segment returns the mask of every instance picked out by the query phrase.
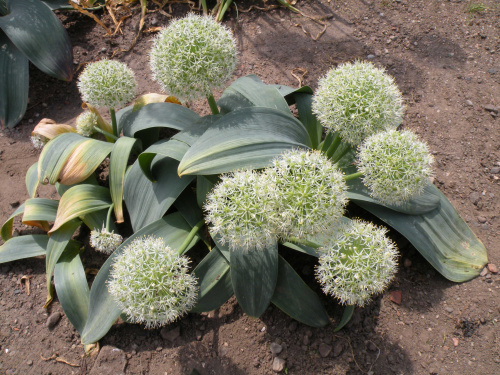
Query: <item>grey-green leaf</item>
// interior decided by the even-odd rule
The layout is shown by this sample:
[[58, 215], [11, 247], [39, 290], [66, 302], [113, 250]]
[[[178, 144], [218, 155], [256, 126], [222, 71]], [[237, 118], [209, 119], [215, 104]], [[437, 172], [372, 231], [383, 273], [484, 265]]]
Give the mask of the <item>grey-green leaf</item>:
[[47, 246], [49, 239], [48, 235], [38, 234], [33, 235], [25, 235], [12, 238], [4, 243], [0, 248], [0, 263], [2, 263], [38, 256], [45, 255]]

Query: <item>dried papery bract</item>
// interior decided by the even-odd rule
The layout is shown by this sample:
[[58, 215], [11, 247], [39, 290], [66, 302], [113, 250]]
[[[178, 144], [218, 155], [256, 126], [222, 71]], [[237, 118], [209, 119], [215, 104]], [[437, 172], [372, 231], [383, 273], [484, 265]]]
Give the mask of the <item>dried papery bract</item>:
[[330, 245], [320, 249], [319, 264], [316, 269], [316, 275], [325, 293], [339, 299], [342, 304], [363, 306], [370, 301], [372, 296], [381, 293], [387, 287], [397, 271], [397, 249], [390, 239], [386, 237], [387, 230], [359, 220], [354, 220], [343, 229], [340, 234]]
[[399, 132], [392, 130], [374, 135], [366, 140], [359, 148], [358, 159], [358, 169], [363, 175], [363, 182], [371, 191], [371, 195], [382, 202], [393, 205], [399, 205], [421, 194], [429, 183], [432, 172], [431, 166], [433, 159], [426, 144], [418, 140], [417, 136], [408, 130]]
[[145, 324], [146, 328], [156, 328], [171, 323], [188, 312], [195, 305], [198, 291], [197, 280], [193, 275], [188, 273], [189, 258], [183, 256], [179, 256], [177, 252], [165, 245], [162, 239], [151, 236], [137, 237], [116, 257], [111, 270], [111, 278], [108, 284], [108, 290], [119, 306], [132, 322]]
[[329, 131], [339, 133], [341, 139], [352, 146], [357, 146], [366, 138], [378, 132], [396, 128], [402, 121], [404, 109], [402, 96], [393, 78], [386, 74], [383, 69], [376, 68], [373, 64], [366, 62], [355, 62], [341, 65], [331, 70], [319, 81], [318, 88], [314, 96], [312, 109], [323, 126]]

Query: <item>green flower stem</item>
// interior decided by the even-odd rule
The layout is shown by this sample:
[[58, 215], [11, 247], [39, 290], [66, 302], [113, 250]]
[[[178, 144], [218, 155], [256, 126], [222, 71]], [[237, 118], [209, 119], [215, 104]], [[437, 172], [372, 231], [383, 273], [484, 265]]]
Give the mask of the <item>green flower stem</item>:
[[208, 11], [207, 7], [206, 0], [201, 0], [203, 11], [203, 13], [205, 16], [208, 15]]
[[114, 141], [118, 140], [118, 137], [103, 130], [99, 127], [98, 126], [94, 126], [94, 130], [104, 135], [107, 139], [111, 141], [112, 140], [114, 144]]
[[114, 108], [110, 108], [109, 110], [110, 112], [112, 125], [113, 133], [116, 136], [118, 136], [117, 131], [117, 127], [116, 116]]
[[181, 255], [185, 252], [188, 246], [191, 242], [199, 230], [204, 226], [205, 222], [204, 220], [200, 220], [192, 229], [186, 238], [177, 251], [178, 254]]
[[217, 13], [216, 21], [221, 22], [224, 16], [224, 15], [231, 4], [232, 2], [232, 0], [226, 0], [226, 1], [219, 9]]
[[212, 112], [212, 114], [216, 115], [220, 113], [218, 107], [214, 98], [213, 94], [211, 94], [207, 96], [207, 100], [209, 105]]
[[333, 141], [326, 152], [326, 156], [329, 158], [331, 158], [334, 154], [338, 147], [341, 143], [341, 139], [338, 133], [337, 133]]
[[348, 147], [344, 147], [346, 148], [341, 152], [334, 158], [332, 159], [332, 163], [334, 164], [338, 162], [343, 157], [351, 150], [351, 147], [349, 145]]
[[114, 203], [112, 203], [109, 208], [108, 210], [106, 222], [106, 231], [110, 232], [109, 231], [111, 220], [111, 215], [113, 211], [114, 207]]
[[309, 241], [305, 239], [301, 239], [294, 237], [287, 237], [287, 239], [286, 240], [293, 243], [300, 244], [316, 249], [318, 249], [322, 246], [313, 242]]
[[347, 175], [343, 177], [345, 181], [349, 181], [360, 177], [363, 175], [361, 172], [357, 172], [349, 175]]
[[333, 141], [334, 139], [334, 133], [330, 132], [328, 132], [325, 137], [323, 141], [318, 145], [318, 149], [323, 152], [326, 153], [326, 152]]

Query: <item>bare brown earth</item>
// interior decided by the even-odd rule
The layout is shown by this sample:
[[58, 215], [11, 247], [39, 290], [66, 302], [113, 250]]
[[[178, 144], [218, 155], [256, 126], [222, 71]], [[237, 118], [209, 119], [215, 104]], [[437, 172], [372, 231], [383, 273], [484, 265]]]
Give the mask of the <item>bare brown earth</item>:
[[[342, 310], [330, 298], [323, 299], [332, 318], [332, 325], [319, 329], [310, 328], [294, 321], [276, 308], [270, 307], [259, 320], [244, 315], [233, 298], [219, 310], [206, 314], [188, 316], [166, 328], [148, 331], [137, 325], [118, 324], [100, 341], [101, 351], [98, 356], [86, 358], [77, 333], [64, 315], [57, 300], [46, 310], [42, 308], [45, 300], [45, 262], [43, 258], [0, 264], [0, 374], [132, 374], [185, 375], [195, 368], [201, 375], [216, 374], [252, 375], [271, 374], [279, 358], [285, 360], [282, 374], [476, 374], [491, 375], [500, 374], [500, 276], [488, 270], [470, 282], [455, 284], [444, 279], [403, 239], [394, 234], [401, 251], [399, 273], [389, 289], [364, 309], [356, 309], [353, 319], [342, 332], [334, 333]], [[406, 100], [407, 112], [403, 126], [416, 132], [428, 143], [435, 157], [435, 183], [447, 196], [487, 248], [492, 271], [500, 261], [499, 237], [500, 155], [500, 4], [494, 0], [481, 1], [487, 8], [479, 13], [468, 13], [469, 0], [299, 0], [296, 6], [320, 22], [295, 14], [284, 8], [245, 11], [252, 5], [264, 8], [276, 2], [240, 1], [225, 19], [225, 24], [234, 30], [240, 51], [240, 61], [235, 76], [258, 74], [265, 82], [299, 86], [299, 79], [314, 88], [319, 77], [336, 64], [357, 59], [368, 60], [386, 68], [395, 78]], [[25, 118], [17, 128], [0, 132], [0, 222], [4, 221], [28, 196], [24, 186], [25, 172], [39, 157], [29, 141], [29, 133], [43, 116], [71, 124], [81, 111], [76, 82], [65, 83], [47, 77], [33, 68], [30, 72], [30, 103]], [[84, 63], [111, 56], [115, 51], [129, 47], [139, 24], [139, 9], [133, 8], [134, 15], [126, 20], [120, 34], [109, 36], [89, 18], [74, 12], [58, 14], [70, 35], [74, 49], [75, 71]], [[142, 93], [160, 90], [151, 80], [148, 59], [153, 33], [143, 33], [132, 51], [115, 55], [135, 71]], [[146, 17], [146, 29], [168, 24], [169, 18], [149, 1], [150, 10]], [[307, 259], [297, 259], [298, 272], [310, 280], [315, 263]], [[99, 262], [88, 247], [82, 255], [89, 268], [98, 267]], [[173, 12], [179, 16], [189, 11], [186, 4], [172, 4]], [[401, 291], [402, 301], [400, 306], [390, 300], [393, 291]], [[114, 26], [108, 14], [96, 13], [109, 27]], [[28, 228], [16, 221], [15, 230], [24, 234]], [[25, 279], [30, 283], [30, 295], [25, 290]]]

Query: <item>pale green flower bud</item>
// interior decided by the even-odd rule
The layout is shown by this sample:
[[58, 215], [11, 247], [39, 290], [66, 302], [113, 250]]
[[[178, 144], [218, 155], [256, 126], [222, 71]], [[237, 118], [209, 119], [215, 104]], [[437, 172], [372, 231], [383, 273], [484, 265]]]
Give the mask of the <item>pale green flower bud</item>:
[[150, 61], [154, 79], [160, 83], [166, 92], [183, 100], [190, 100], [211, 95], [212, 89], [221, 88], [227, 80], [231, 78], [237, 63], [237, 51], [235, 41], [230, 30], [209, 17], [190, 14], [186, 17], [172, 21], [167, 28], [162, 31], [155, 40], [150, 55]]
[[98, 116], [94, 113], [90, 111], [85, 111], [78, 116], [76, 120], [76, 127], [77, 133], [83, 136], [88, 137], [92, 136], [95, 132], [94, 126], [98, 126]]
[[404, 109], [402, 96], [393, 79], [382, 69], [375, 68], [373, 64], [365, 62], [356, 62], [352, 64], [343, 64], [329, 71], [326, 76], [319, 80], [319, 86], [314, 96], [312, 108], [322, 125], [330, 132], [338, 132], [342, 140], [353, 146], [361, 144], [364, 139], [378, 132], [396, 128], [402, 121]]
[[359, 220], [352, 220], [350, 224], [344, 227], [340, 235], [327, 247], [320, 249], [319, 264], [316, 268], [316, 276], [325, 294], [338, 298], [342, 304], [363, 306], [370, 301], [371, 296], [378, 294], [385, 290], [393, 278], [397, 270], [397, 261], [398, 253], [396, 247], [386, 235], [387, 230]]
[[416, 135], [409, 131], [399, 132], [392, 130], [373, 135], [359, 147], [358, 158], [358, 170], [364, 175], [363, 182], [371, 191], [371, 195], [382, 202], [392, 205], [399, 205], [412, 198], [421, 194], [427, 185], [432, 174], [431, 166], [433, 159], [426, 144], [418, 140]]
[[325, 155], [317, 151], [293, 150], [285, 152], [273, 160], [273, 166], [266, 171], [267, 178], [275, 184], [274, 194], [279, 216], [278, 224], [281, 238], [293, 237], [304, 239], [308, 236], [331, 230], [342, 216], [348, 200], [346, 193], [347, 187], [341, 171], [337, 169]]
[[176, 251], [165, 245], [162, 239], [149, 236], [135, 238], [115, 259], [110, 272], [111, 278], [108, 284], [108, 290], [115, 301], [132, 322], [145, 324], [146, 328], [156, 328], [171, 323], [188, 312], [196, 304], [198, 288], [197, 281], [193, 274], [188, 274], [189, 259], [184, 256], [179, 256]]
[[95, 230], [91, 231], [90, 241], [90, 245], [95, 249], [106, 254], [110, 254], [122, 243], [123, 239], [121, 235], [113, 233], [115, 231], [109, 232], [103, 227], [102, 230]]
[[221, 176], [221, 181], [208, 195], [204, 208], [207, 213], [205, 219], [213, 236], [218, 235], [223, 244], [227, 243], [231, 249], [262, 249], [274, 244], [277, 239], [276, 230], [277, 215], [275, 201], [272, 197], [275, 187], [260, 176], [256, 171], [244, 170]]
[[136, 96], [137, 84], [133, 72], [125, 64], [115, 60], [102, 60], [100, 61], [88, 64], [82, 73], [79, 77], [78, 85], [82, 98], [83, 102], [99, 108], [101, 107], [114, 108], [120, 107], [129, 102]]

